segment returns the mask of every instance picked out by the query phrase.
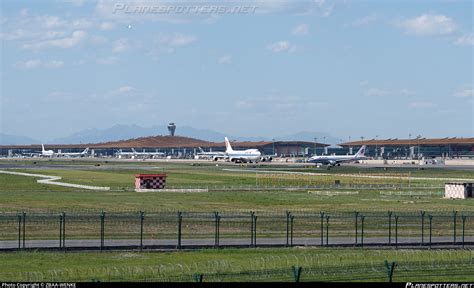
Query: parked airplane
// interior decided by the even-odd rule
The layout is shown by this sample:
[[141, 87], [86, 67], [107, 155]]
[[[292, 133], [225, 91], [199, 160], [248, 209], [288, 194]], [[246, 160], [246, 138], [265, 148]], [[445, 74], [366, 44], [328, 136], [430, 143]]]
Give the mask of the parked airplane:
[[351, 155], [319, 156], [314, 156], [308, 159], [308, 162], [311, 163], [328, 165], [328, 169], [335, 166], [340, 166], [340, 163], [347, 162], [355, 161], [363, 159], [365, 159], [364, 155], [366, 150], [366, 145], [363, 145], [358, 151], [355, 155]]
[[63, 156], [70, 157], [83, 157], [87, 155], [89, 150], [89, 147], [87, 147], [84, 151], [80, 152], [67, 152], [57, 153], [58, 156], [63, 157]]
[[42, 150], [40, 156], [47, 157], [53, 157], [55, 154], [53, 150], [45, 150], [43, 143], [42, 146]]
[[164, 157], [165, 155], [165, 153], [161, 152], [138, 152], [133, 148], [131, 149], [135, 156], [142, 156], [154, 158], [155, 157]]
[[120, 158], [125, 157], [131, 157], [132, 159], [135, 158], [135, 153], [133, 152], [123, 152], [121, 149], [114, 154], [114, 155], [120, 159]]
[[237, 150], [233, 150], [229, 141], [227, 137], [225, 137], [226, 150], [225, 152], [231, 162], [238, 162], [245, 163], [249, 162], [250, 163], [254, 162], [255, 163], [260, 161], [262, 156], [260, 151], [257, 149]]
[[206, 152], [200, 147], [198, 147], [200, 151], [196, 154], [197, 158], [196, 156], [197, 159], [202, 158], [207, 159], [211, 159], [215, 161], [216, 161], [219, 159], [223, 159], [227, 158], [227, 156], [225, 152]]

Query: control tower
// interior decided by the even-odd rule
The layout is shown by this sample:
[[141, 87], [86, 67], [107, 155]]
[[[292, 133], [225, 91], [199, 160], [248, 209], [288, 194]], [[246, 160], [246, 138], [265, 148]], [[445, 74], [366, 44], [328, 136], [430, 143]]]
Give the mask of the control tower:
[[175, 134], [176, 127], [175, 123], [169, 123], [167, 129], [168, 127], [169, 134], [170, 136], [174, 136]]

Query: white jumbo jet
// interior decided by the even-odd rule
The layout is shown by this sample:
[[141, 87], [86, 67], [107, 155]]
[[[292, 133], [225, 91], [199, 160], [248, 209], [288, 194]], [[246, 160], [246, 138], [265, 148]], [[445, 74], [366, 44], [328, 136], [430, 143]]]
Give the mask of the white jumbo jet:
[[340, 166], [341, 163], [354, 161], [361, 160], [367, 158], [364, 156], [366, 149], [366, 145], [363, 145], [358, 151], [355, 155], [346, 155], [324, 156], [314, 156], [308, 159], [308, 162], [311, 163], [327, 165], [328, 169], [335, 166]]
[[89, 147], [87, 147], [84, 151], [80, 152], [67, 152], [57, 153], [58, 156], [63, 157], [83, 157], [87, 155], [89, 150]]
[[200, 151], [196, 155], [198, 160], [200, 158], [211, 159], [215, 161], [220, 160], [218, 159], [223, 159], [227, 158], [227, 156], [225, 152], [206, 152], [200, 147], [198, 147]]
[[42, 146], [41, 156], [48, 157], [53, 157], [55, 154], [53, 150], [45, 150], [43, 143]]
[[133, 152], [123, 152], [122, 149], [119, 150], [113, 155], [120, 159], [123, 157], [129, 157], [133, 159], [135, 158], [135, 153]]
[[141, 156], [154, 158], [155, 157], [164, 157], [165, 155], [165, 153], [161, 152], [138, 152], [133, 148], [132, 147], [132, 152], [134, 155], [135, 156]]
[[257, 149], [237, 150], [233, 150], [229, 141], [227, 137], [225, 137], [226, 150], [225, 152], [231, 162], [238, 162], [245, 163], [249, 162], [250, 163], [254, 162], [255, 163], [259, 162], [262, 158], [261, 152]]

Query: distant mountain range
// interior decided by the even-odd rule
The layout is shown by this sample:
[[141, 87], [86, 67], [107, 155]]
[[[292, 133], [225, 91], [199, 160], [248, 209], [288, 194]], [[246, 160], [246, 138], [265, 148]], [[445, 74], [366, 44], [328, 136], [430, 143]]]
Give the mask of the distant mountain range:
[[29, 137], [0, 133], [0, 145], [18, 145], [35, 144], [40, 143], [40, 140], [34, 139]]
[[[57, 138], [47, 142], [50, 144], [74, 144], [99, 143], [103, 142], [123, 140], [141, 137], [161, 135], [168, 135], [167, 125], [157, 125], [150, 127], [143, 127], [136, 125], [116, 125], [109, 128], [103, 129], [88, 129], [77, 132], [65, 137]], [[222, 142], [225, 136], [232, 140], [243, 141], [272, 141], [272, 138], [262, 137], [250, 137], [230, 135], [207, 129], [199, 129], [188, 126], [177, 126], [175, 135], [184, 136], [214, 142]], [[325, 142], [329, 144], [336, 144], [340, 142], [339, 138], [326, 133], [307, 131], [303, 131], [294, 134], [281, 136], [273, 138], [277, 141], [287, 141], [296, 140], [313, 142], [316, 137], [319, 142]], [[0, 145], [40, 144], [40, 141], [32, 138], [12, 135], [0, 134]]]

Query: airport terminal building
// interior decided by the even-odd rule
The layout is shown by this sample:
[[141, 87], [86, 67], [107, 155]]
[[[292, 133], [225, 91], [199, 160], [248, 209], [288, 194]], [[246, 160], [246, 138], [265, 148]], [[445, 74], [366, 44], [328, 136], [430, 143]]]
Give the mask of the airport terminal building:
[[[244, 149], [257, 148], [265, 155], [276, 155], [282, 157], [305, 157], [325, 154], [344, 155], [353, 154], [363, 145], [367, 145], [366, 156], [381, 159], [415, 159], [441, 157], [446, 158], [474, 158], [474, 138], [439, 138], [435, 139], [418, 138], [414, 139], [396, 139], [352, 141], [339, 144], [339, 147], [329, 147], [329, 144], [305, 141], [273, 141], [243, 142], [231, 141], [233, 149]], [[45, 144], [46, 149], [51, 149], [57, 152], [80, 152], [88, 146], [95, 157], [111, 157], [120, 152], [130, 152], [133, 147], [138, 152], [161, 152], [168, 156], [180, 158], [192, 158], [202, 149], [207, 152], [225, 151], [225, 142], [212, 142], [180, 136], [153, 136], [119, 141], [88, 144]], [[0, 156], [5, 157], [12, 157], [41, 152], [41, 144], [34, 145], [6, 145], [0, 146]]]
[[474, 158], [474, 138], [455, 138], [437, 138], [429, 139], [425, 138], [405, 139], [392, 139], [378, 140], [374, 139], [368, 140], [347, 142], [339, 144], [341, 146], [349, 150], [353, 147], [359, 147], [362, 145], [367, 145], [367, 151], [366, 155], [379, 158], [388, 159], [415, 159], [439, 157], [446, 158]]

